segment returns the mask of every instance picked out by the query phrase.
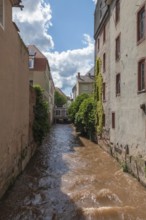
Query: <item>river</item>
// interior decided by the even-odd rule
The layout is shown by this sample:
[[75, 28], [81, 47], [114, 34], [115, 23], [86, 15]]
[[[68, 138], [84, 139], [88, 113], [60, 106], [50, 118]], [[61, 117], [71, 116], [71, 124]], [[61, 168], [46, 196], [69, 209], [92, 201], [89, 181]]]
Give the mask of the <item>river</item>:
[[0, 220], [146, 220], [146, 189], [133, 177], [128, 174], [123, 172], [118, 162], [95, 144], [83, 138], [81, 143], [70, 125], [57, 124], [52, 127], [48, 136], [43, 145], [37, 149], [36, 153], [28, 165], [24, 172], [20, 175], [15, 183], [0, 202]]

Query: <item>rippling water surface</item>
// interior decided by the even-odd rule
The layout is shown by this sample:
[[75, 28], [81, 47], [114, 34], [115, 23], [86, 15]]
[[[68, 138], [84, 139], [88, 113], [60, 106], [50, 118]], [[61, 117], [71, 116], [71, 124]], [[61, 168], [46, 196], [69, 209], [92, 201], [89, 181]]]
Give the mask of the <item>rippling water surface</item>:
[[97, 220], [146, 220], [146, 189], [139, 184], [136, 179], [125, 173], [123, 173], [121, 168], [117, 162], [95, 144], [83, 138], [81, 139], [85, 145], [84, 147], [75, 135], [71, 126], [69, 125], [58, 124], [53, 126], [48, 137], [43, 146], [39, 148], [23, 174], [18, 179], [13, 187], [9, 190], [4, 199], [0, 201], [0, 220]]

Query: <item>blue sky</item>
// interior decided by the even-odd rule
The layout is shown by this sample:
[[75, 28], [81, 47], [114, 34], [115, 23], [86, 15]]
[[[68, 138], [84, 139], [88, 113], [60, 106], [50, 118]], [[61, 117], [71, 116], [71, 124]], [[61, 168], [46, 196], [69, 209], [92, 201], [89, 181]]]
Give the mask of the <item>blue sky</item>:
[[77, 72], [80, 72], [83, 76], [87, 72], [93, 67], [94, 63], [94, 43], [93, 36], [94, 16], [95, 0], [76, 0], [72, 1], [66, 0], [21, 0], [24, 7], [23, 11], [20, 11], [20, 9], [14, 9], [13, 18], [20, 30], [20, 34], [26, 45], [31, 44], [36, 45], [39, 49], [48, 59], [50, 66], [52, 75], [55, 85], [61, 89], [68, 95], [70, 95], [72, 88], [75, 84]]
[[93, 30], [94, 8], [95, 7], [94, 3], [90, 0], [76, 0], [72, 1], [66, 0], [51, 0], [48, 2], [50, 2], [52, 10], [52, 21], [53, 25], [52, 28], [50, 28], [49, 32], [53, 38], [54, 39], [55, 47], [56, 50], [61, 51], [71, 49], [75, 49], [79, 48], [84, 47], [84, 45], [82, 41], [83, 39], [83, 35], [84, 33], [88, 33], [92, 38], [93, 34]]

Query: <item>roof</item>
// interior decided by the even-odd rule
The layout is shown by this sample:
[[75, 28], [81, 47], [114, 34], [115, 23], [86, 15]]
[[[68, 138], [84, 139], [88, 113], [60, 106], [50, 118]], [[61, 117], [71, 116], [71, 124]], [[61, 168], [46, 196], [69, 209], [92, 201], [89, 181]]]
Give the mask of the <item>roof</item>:
[[80, 83], [93, 83], [94, 81], [94, 76], [86, 75], [82, 76], [78, 77], [77, 75], [77, 81]]
[[21, 1], [23, 0], [10, 0], [10, 1], [12, 5], [12, 7], [20, 7], [22, 9], [25, 7], [19, 3], [23, 2]]
[[84, 75], [89, 75], [94, 76], [94, 67], [93, 67]]
[[29, 54], [31, 54], [29, 55], [35, 54], [35, 58], [43, 58], [48, 59], [43, 55], [45, 54], [42, 54], [40, 50], [34, 45], [28, 45]]
[[41, 71], [45, 71], [46, 69], [47, 64], [47, 60], [44, 58], [35, 58], [34, 66], [34, 70]]
[[94, 81], [94, 67], [93, 67], [84, 75], [80, 75], [80, 73], [78, 73], [77, 77], [77, 81], [80, 83], [93, 83]]
[[10, 0], [12, 4], [12, 5], [16, 5], [17, 3], [17, 5], [21, 3], [21, 0]]
[[49, 64], [47, 59], [39, 50], [35, 45], [29, 45], [28, 48], [29, 52], [29, 56], [32, 57], [33, 55], [35, 60], [34, 64], [34, 68], [31, 70], [41, 71], [45, 71], [48, 64], [48, 66], [50, 70]]

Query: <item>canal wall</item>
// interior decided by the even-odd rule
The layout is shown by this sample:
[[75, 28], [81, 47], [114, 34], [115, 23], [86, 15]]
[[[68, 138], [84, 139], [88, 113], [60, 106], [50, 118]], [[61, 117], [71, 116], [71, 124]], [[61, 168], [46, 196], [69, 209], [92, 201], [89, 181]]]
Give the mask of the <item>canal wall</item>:
[[103, 138], [99, 138], [98, 136], [98, 145], [112, 156], [120, 163], [122, 168], [123, 168], [123, 171], [128, 172], [138, 179], [139, 183], [140, 181], [142, 185], [146, 186], [146, 157], [139, 155], [138, 156], [131, 153], [129, 149], [128, 145], [123, 146], [117, 143], [116, 145], [115, 145], [108, 140]]
[[0, 135], [2, 137], [3, 134], [3, 139], [1, 137], [0, 141], [0, 198], [2, 197], [8, 188], [12, 185], [19, 174], [23, 171], [30, 159], [34, 153], [36, 148], [36, 144], [34, 143], [32, 131], [33, 122], [34, 118], [33, 112], [33, 108], [36, 99], [34, 90], [31, 87], [27, 90], [29, 91], [28, 102], [26, 106], [23, 105], [24, 109], [21, 109], [21, 112], [18, 111], [19, 116], [22, 114], [20, 118], [17, 114], [12, 125], [10, 121], [9, 124], [10, 128], [6, 130], [4, 129], [2, 133]]

